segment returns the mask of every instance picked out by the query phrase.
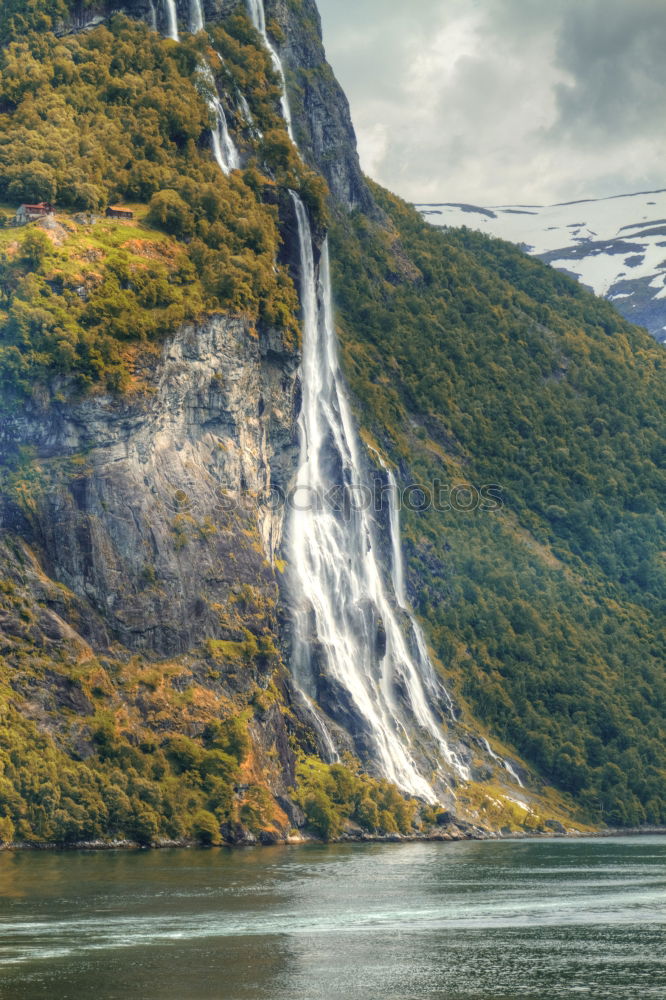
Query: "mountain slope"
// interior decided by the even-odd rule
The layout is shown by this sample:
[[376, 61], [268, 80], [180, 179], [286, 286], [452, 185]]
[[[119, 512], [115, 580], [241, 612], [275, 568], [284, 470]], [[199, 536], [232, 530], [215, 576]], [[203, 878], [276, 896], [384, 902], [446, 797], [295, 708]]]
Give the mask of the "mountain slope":
[[608, 298], [627, 319], [646, 328], [660, 342], [666, 341], [666, 190], [544, 207], [534, 206], [503, 206], [499, 208], [481, 208], [469, 205], [438, 204], [417, 206], [423, 215], [435, 226], [466, 226], [518, 244], [554, 267], [576, 276], [599, 296]]
[[[2, 233], [1, 397], [0, 839], [73, 842], [91, 838], [276, 840], [306, 826], [323, 836], [433, 832], [446, 837], [492, 829], [550, 829], [585, 818], [617, 824], [663, 821], [663, 514], [663, 372], [657, 347], [583, 290], [511, 248], [474, 234], [442, 235], [360, 175], [348, 109], [324, 59], [312, 0], [266, 3], [268, 37], [283, 53], [296, 133], [309, 165], [296, 155], [282, 120], [280, 76], [240, 1], [207, 2], [207, 34], [187, 35], [190, 3], [178, 3], [181, 42], [161, 39], [143, 23], [112, 14], [114, 5], [14, 0], [3, 9], [0, 142], [5, 210], [20, 199], [55, 197], [61, 209], [52, 221]], [[364, 472], [380, 494], [392, 474], [402, 486], [453, 479], [501, 487], [505, 506], [456, 517], [409, 502], [403, 509], [409, 590], [454, 700], [442, 720], [468, 761], [473, 782], [456, 781], [450, 797], [455, 816], [411, 803], [388, 783], [363, 774], [349, 752], [362, 750], [366, 734], [322, 672], [322, 705], [307, 704], [288, 669], [294, 639], [282, 510], [270, 498], [289, 489], [298, 468], [301, 255], [292, 192], [306, 205], [318, 259], [329, 221], [344, 357], [365, 442]], [[96, 218], [99, 207], [122, 198], [134, 207], [130, 224]], [[396, 566], [385, 505], [373, 525], [383, 539], [385, 573]], [[322, 717], [332, 727], [343, 762], [323, 763]], [[215, 144], [226, 128], [241, 167], [231, 170]], [[375, 622], [373, 658], [380, 660], [387, 629]], [[151, 22], [150, 5], [138, 0], [126, 10]], [[71, 30], [104, 15], [108, 21], [80, 34]], [[212, 70], [215, 94], [199, 68], [204, 59]], [[164, 30], [166, 6], [157, 5], [157, 25]]]
[[[398, 463], [402, 485], [419, 484], [427, 502], [408, 500], [403, 507], [411, 596], [427, 622], [438, 657], [470, 710], [556, 785], [571, 792], [594, 813], [615, 824], [663, 821], [666, 758], [664, 754], [666, 565], [664, 559], [664, 419], [666, 371], [660, 346], [570, 279], [525, 256], [518, 249], [469, 230], [439, 232], [408, 207], [376, 187], [374, 196], [393, 222], [392, 233], [357, 218], [334, 228], [335, 288], [350, 380], [359, 400], [361, 420]], [[493, 510], [478, 497], [486, 484], [495, 484], [504, 506]]]

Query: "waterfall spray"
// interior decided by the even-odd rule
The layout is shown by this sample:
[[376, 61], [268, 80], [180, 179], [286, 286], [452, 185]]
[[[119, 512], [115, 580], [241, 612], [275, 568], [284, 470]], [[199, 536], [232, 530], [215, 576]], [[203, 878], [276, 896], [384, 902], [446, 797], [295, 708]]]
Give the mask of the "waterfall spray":
[[167, 23], [167, 36], [175, 41], [179, 41], [178, 23], [177, 16], [176, 0], [164, 0]]
[[190, 14], [189, 29], [192, 34], [196, 34], [200, 32], [204, 29], [205, 22], [202, 4], [202, 0], [190, 0]]

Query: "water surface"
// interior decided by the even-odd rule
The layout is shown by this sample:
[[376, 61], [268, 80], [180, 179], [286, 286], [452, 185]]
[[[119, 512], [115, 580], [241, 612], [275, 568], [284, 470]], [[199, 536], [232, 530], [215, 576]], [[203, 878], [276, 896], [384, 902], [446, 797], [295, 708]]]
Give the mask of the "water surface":
[[0, 854], [0, 996], [5, 1000], [299, 1000], [520, 1000], [576, 1000], [666, 1000], [666, 837], [632, 839], [445, 844], [353, 845], [198, 851]]

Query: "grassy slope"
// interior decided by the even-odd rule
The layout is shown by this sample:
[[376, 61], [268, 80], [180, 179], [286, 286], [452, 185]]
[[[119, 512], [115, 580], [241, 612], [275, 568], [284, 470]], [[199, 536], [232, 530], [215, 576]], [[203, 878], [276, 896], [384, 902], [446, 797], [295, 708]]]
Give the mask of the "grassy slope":
[[359, 402], [361, 419], [401, 468], [403, 481], [500, 485], [505, 507], [500, 511], [403, 511], [414, 601], [428, 626], [434, 649], [469, 711], [518, 751], [559, 788], [570, 792], [594, 814], [616, 825], [666, 822], [666, 753], [664, 748], [666, 563], [664, 557], [664, 415], [666, 411], [666, 357], [650, 337], [620, 319], [610, 306], [509, 245], [468, 231], [436, 232], [405, 204], [376, 188], [377, 199], [390, 216], [393, 230], [381, 230], [361, 217], [336, 227], [334, 235], [335, 286], [348, 375]]
[[[233, 17], [213, 29], [215, 51], [203, 35], [175, 44], [160, 38], [142, 24], [117, 16], [95, 31], [60, 39], [47, 32], [24, 32], [14, 41], [0, 37], [0, 130], [0, 200], [14, 209], [21, 201], [49, 200], [63, 210], [97, 212], [117, 200], [144, 206], [143, 217], [172, 237], [172, 265], [158, 259], [135, 266], [132, 246], [105, 246], [99, 259], [88, 262], [91, 282], [84, 298], [65, 251], [59, 255], [23, 233], [0, 253], [0, 383], [24, 393], [47, 374], [74, 372], [82, 388], [96, 384], [122, 389], [129, 374], [124, 360], [127, 341], [155, 342], [184, 320], [207, 311], [231, 311], [297, 336], [297, 298], [286, 268], [275, 264], [281, 248], [278, 203], [288, 198], [288, 189], [298, 189], [316, 217], [322, 212], [325, 183], [302, 164], [287, 137], [278, 109], [279, 86], [270, 62], [246, 16]], [[248, 167], [225, 178], [212, 157], [206, 84], [198, 70], [202, 56], [209, 61], [221, 90], [233, 105], [242, 91], [251, 107], [252, 125], [235, 111], [234, 124]]]

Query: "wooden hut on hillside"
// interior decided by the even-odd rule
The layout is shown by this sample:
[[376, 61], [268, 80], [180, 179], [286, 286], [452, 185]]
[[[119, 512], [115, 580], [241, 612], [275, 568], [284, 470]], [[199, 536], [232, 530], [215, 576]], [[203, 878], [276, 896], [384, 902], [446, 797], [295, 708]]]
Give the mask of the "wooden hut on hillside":
[[50, 203], [43, 202], [35, 204], [22, 204], [18, 209], [15, 218], [16, 225], [24, 225], [32, 221], [52, 215], [54, 210]]
[[133, 211], [122, 206], [109, 206], [105, 213], [107, 218], [112, 218], [128, 220], [132, 220], [134, 217]]

